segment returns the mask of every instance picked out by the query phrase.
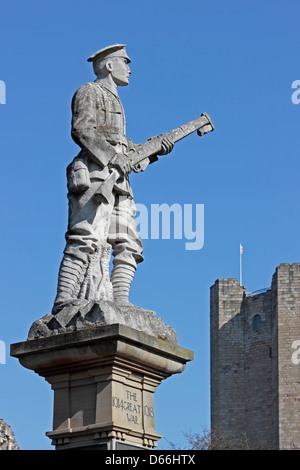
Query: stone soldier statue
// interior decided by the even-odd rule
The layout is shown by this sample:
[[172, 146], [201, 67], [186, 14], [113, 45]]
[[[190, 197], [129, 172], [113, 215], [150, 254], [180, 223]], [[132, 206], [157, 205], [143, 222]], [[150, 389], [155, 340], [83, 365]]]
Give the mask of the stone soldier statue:
[[[161, 155], [165, 155], [171, 152], [175, 143], [195, 131], [200, 136], [212, 131], [214, 127], [208, 115], [204, 113], [199, 117], [168, 132], [152, 138], [141, 144], [133, 144], [131, 140], [126, 138], [126, 130], [124, 110], [118, 95], [118, 86], [128, 86], [131, 71], [128, 65], [130, 61], [124, 44], [116, 44], [100, 50], [87, 59], [92, 63], [97, 80], [85, 84], [76, 91], [72, 101], [72, 139], [80, 146], [80, 151], [67, 168], [67, 178], [69, 210], [66, 244], [58, 275], [57, 293], [51, 314], [47, 314], [33, 323], [29, 331], [28, 340], [97, 325], [121, 323], [152, 335], [161, 337], [176, 343], [177, 337], [175, 330], [164, 323], [153, 311], [134, 306], [129, 301], [129, 291], [137, 266], [143, 259], [143, 246], [138, 233], [135, 218], [136, 209], [129, 180], [129, 173], [143, 171]], [[111, 276], [109, 272], [111, 253], [113, 254], [113, 265]]]
[[[72, 103], [72, 138], [82, 149], [67, 169], [69, 211], [68, 230], [66, 234], [66, 245], [63, 258], [59, 269], [57, 295], [54, 304], [53, 313], [57, 312], [70, 303], [80, 305], [86, 301], [99, 299], [99, 297], [111, 299], [119, 306], [128, 304], [129, 289], [138, 263], [142, 261], [143, 246], [138, 233], [135, 221], [135, 206], [128, 176], [132, 168], [127, 154], [129, 146], [134, 146], [126, 137], [124, 109], [119, 98], [117, 88], [128, 85], [131, 72], [129, 66], [130, 60], [126, 52], [125, 45], [117, 44], [100, 50], [87, 59], [92, 63], [97, 79], [80, 87], [74, 95]], [[167, 154], [173, 149], [173, 143], [166, 138], [162, 141], [160, 150], [157, 154]], [[105, 185], [112, 171], [117, 172], [117, 179], [108, 191]], [[111, 248], [114, 258], [110, 282], [106, 279]], [[154, 155], [142, 162], [137, 171], [143, 170], [158, 157]], [[109, 286], [113, 288], [111, 294]]]

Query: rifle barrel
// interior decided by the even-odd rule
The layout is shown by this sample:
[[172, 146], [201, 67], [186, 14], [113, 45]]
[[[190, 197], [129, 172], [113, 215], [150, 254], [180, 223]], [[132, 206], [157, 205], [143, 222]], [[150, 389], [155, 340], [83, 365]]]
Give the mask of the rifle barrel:
[[202, 127], [209, 124], [212, 124], [210, 119], [208, 115], [204, 112], [202, 116], [179, 127], [165, 134], [173, 143], [175, 143]]
[[131, 160], [132, 167], [137, 165], [146, 158], [156, 155], [160, 152], [162, 140], [167, 137], [171, 142], [175, 143], [204, 126], [210, 124], [213, 131], [214, 127], [207, 113], [203, 113], [200, 117], [174, 129], [168, 132], [155, 137], [151, 138], [147, 141], [129, 152], [129, 156]]

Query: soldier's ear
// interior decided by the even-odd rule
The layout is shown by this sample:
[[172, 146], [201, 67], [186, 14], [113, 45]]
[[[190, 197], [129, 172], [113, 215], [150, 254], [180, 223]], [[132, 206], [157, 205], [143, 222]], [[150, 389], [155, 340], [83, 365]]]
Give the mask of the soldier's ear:
[[113, 68], [113, 65], [111, 61], [107, 61], [105, 65], [108, 72], [112, 72]]

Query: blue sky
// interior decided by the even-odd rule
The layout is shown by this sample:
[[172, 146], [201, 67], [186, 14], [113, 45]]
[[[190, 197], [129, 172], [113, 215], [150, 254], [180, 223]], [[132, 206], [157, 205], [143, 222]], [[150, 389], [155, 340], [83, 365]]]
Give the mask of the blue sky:
[[298, 43], [300, 3], [296, 0], [270, 2], [233, 0], [208, 2], [203, 0], [101, 1], [54, 0], [50, 2], [2, 0], [0, 14], [0, 79], [6, 83], [6, 104], [0, 104], [1, 166], [1, 311], [0, 340], [6, 343], [6, 364], [0, 364], [0, 416], [10, 424], [21, 449], [51, 449], [50, 441], [44, 434], [52, 427], [52, 392], [45, 380], [20, 366], [16, 359], [9, 357], [9, 345], [26, 339], [30, 324], [51, 310], [55, 294], [58, 269], [62, 254], [67, 220], [65, 168], [79, 150], [70, 137], [71, 97], [79, 86], [94, 79], [91, 66], [85, 59], [97, 50], [112, 43], [125, 43], [132, 62], [130, 85], [120, 91], [127, 118], [127, 135], [137, 144], [208, 112], [215, 125], [215, 132], [201, 138], [193, 134], [177, 144], [173, 152], [131, 180], [136, 202], [148, 206], [152, 204], [204, 204], [205, 240], [202, 250], [186, 251], [185, 240], [144, 240], [145, 262], [139, 266], [131, 291], [131, 302], [154, 311], [178, 332], [179, 346], [195, 351], [195, 360], [188, 364], [185, 372], [167, 380], [159, 387], [155, 396], [156, 430], [164, 436], [159, 445], [159, 449], [169, 449], [168, 440], [184, 446], [183, 432], [199, 432], [210, 422], [209, 345], [209, 289], [217, 278], [239, 277], [239, 242], [243, 243], [243, 283], [249, 292], [269, 286], [276, 266], [281, 263], [299, 262], [299, 169], [299, 140], [300, 106], [292, 103], [292, 82], [300, 79]]

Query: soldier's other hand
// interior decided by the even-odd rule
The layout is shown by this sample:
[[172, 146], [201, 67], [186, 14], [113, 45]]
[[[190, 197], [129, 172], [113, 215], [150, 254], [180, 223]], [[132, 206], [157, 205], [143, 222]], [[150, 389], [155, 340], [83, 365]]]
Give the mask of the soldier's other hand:
[[164, 138], [162, 141], [161, 145], [161, 149], [158, 155], [165, 155], [169, 153], [173, 150], [174, 144], [168, 138]]
[[116, 168], [122, 176], [124, 176], [130, 173], [131, 169], [130, 161], [127, 155], [125, 155], [121, 153], [117, 153], [112, 159], [110, 162], [110, 166]]

